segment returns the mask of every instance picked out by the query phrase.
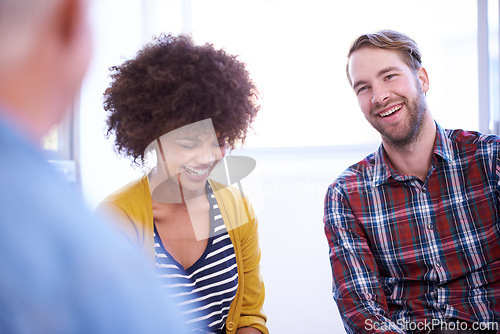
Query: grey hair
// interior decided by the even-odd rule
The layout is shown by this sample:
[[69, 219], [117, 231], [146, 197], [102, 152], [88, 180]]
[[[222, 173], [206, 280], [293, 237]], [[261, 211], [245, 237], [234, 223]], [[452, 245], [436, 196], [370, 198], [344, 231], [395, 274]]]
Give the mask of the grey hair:
[[37, 30], [39, 26], [44, 20], [48, 19], [48, 15], [54, 11], [54, 7], [62, 0], [0, 0], [0, 46], [0, 71], [5, 67], [9, 67], [25, 55], [27, 50], [34, 42]]

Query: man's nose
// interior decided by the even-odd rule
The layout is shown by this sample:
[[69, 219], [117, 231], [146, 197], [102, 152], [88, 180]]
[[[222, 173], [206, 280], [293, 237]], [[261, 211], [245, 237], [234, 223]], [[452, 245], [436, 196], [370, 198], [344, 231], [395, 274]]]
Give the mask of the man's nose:
[[373, 86], [372, 89], [372, 104], [378, 105], [386, 103], [384, 102], [389, 98], [390, 94], [387, 88], [381, 85], [377, 86]]

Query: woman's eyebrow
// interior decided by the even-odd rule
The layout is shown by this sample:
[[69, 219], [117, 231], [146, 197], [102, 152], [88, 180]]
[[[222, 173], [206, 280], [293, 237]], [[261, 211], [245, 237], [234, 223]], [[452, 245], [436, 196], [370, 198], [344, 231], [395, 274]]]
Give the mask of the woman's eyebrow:
[[198, 137], [183, 136], [181, 137], [176, 138], [176, 140], [181, 140], [194, 141], [199, 142], [200, 140], [200, 138]]

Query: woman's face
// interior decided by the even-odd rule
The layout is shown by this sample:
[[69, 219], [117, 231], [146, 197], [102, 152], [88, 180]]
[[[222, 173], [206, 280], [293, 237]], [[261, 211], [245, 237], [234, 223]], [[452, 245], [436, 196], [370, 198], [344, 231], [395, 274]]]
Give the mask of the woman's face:
[[212, 128], [201, 129], [198, 127], [191, 127], [187, 126], [168, 133], [159, 139], [161, 146], [160, 153], [158, 156], [159, 161], [165, 161], [164, 165], [171, 185], [174, 186], [180, 186], [184, 195], [195, 196], [203, 194], [205, 190], [204, 188], [209, 174], [225, 155], [226, 149], [226, 144], [224, 139], [218, 138]]

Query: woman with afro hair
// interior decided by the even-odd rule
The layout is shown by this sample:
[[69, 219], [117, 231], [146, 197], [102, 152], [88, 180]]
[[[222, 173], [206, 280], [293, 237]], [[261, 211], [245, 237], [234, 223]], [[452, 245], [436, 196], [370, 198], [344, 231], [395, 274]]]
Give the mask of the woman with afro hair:
[[248, 129], [259, 109], [256, 89], [243, 63], [223, 50], [216, 50], [211, 44], [195, 45], [189, 36], [161, 35], [138, 52], [136, 57], [111, 68], [112, 82], [104, 94], [104, 107], [108, 114], [108, 136], [114, 135], [116, 151], [145, 169], [145, 175], [106, 198], [97, 209], [102, 212], [112, 213], [122, 233], [154, 263], [157, 275], [167, 295], [179, 308], [187, 325], [197, 333], [268, 333], [263, 306], [265, 292], [260, 272], [260, 250], [258, 242], [257, 222], [250, 203], [236, 188], [214, 181], [210, 176], [219, 170], [226, 151], [244, 140]]

